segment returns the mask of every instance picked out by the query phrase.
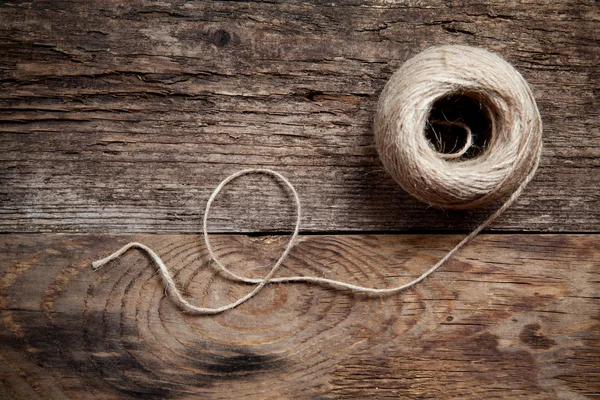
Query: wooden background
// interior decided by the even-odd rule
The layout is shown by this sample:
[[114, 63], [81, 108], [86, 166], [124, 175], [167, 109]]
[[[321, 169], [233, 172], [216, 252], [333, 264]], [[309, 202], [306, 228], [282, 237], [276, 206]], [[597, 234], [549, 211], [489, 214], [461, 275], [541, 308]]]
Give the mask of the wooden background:
[[[41, 399], [87, 398], [328, 399], [356, 398], [463, 399], [600, 399], [600, 3], [596, 1], [402, 1], [288, 2], [24, 1], [0, 2], [0, 398]], [[199, 233], [203, 210], [211, 190], [228, 174], [247, 167], [271, 167], [285, 174], [298, 189], [304, 209], [301, 238], [281, 273], [318, 275], [380, 287], [391, 286], [420, 275], [498, 205], [471, 212], [451, 212], [428, 207], [403, 192], [384, 171], [375, 150], [371, 126], [379, 92], [394, 70], [419, 51], [437, 44], [468, 44], [494, 50], [513, 64], [531, 84], [543, 118], [545, 147], [540, 171], [521, 198], [501, 218], [432, 277], [404, 294], [378, 299], [306, 285], [271, 285], [243, 306], [218, 316], [194, 317], [180, 313], [166, 296], [150, 259], [133, 250], [95, 274], [89, 264], [132, 240], [152, 246], [175, 273], [177, 282], [196, 304], [223, 305], [251, 289], [220, 277], [211, 266]], [[210, 224], [218, 254], [240, 273], [262, 277], [282, 249], [294, 220], [288, 194], [269, 178], [253, 176], [238, 180], [218, 198]]]

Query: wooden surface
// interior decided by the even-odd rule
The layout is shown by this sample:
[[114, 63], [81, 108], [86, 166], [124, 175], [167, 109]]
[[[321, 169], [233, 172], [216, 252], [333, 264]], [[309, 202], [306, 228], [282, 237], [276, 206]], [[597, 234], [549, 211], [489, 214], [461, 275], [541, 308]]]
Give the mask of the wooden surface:
[[[483, 2], [461, 1], [379, 1], [254, 3], [250, 2], [54, 1], [19, 1], [0, 4], [0, 183], [0, 232], [196, 232], [208, 193], [228, 174], [247, 167], [272, 167], [286, 174], [299, 190], [306, 212], [302, 230], [313, 232], [350, 231], [406, 231], [468, 229], [491, 210], [480, 211], [474, 216], [433, 210], [406, 195], [383, 170], [375, 150], [372, 131], [375, 103], [386, 80], [407, 59], [430, 45], [455, 43], [481, 46], [497, 52], [513, 63], [531, 84], [543, 116], [545, 148], [540, 173], [519, 201], [492, 227], [497, 230], [562, 231], [600, 231], [600, 133], [600, 4], [596, 1]], [[230, 197], [244, 199], [237, 206], [267, 206], [261, 213], [268, 225], [254, 213], [240, 213], [230, 198], [213, 224], [218, 232], [278, 231], [286, 228], [288, 198], [274, 194], [272, 188], [259, 189], [255, 180], [241, 181]]]
[[[18, 0], [0, 5], [0, 399], [238, 399], [570, 399], [600, 399], [600, 3], [596, 1], [419, 1], [270, 2]], [[375, 149], [371, 126], [378, 95], [393, 71], [421, 50], [440, 43], [482, 46], [505, 56], [530, 82], [543, 117], [545, 147], [539, 172], [522, 197], [489, 229], [497, 233], [479, 236], [432, 276], [404, 294], [378, 299], [309, 285], [270, 285], [243, 306], [218, 316], [194, 317], [181, 313], [166, 296], [151, 260], [134, 249], [95, 274], [89, 264], [135, 239], [151, 246], [164, 260], [182, 289], [196, 304], [223, 305], [252, 289], [216, 275], [198, 235], [204, 206], [212, 189], [228, 174], [247, 167], [271, 167], [285, 174], [299, 191], [304, 208], [301, 238], [280, 273], [329, 277], [387, 288], [420, 275], [498, 205], [471, 212], [447, 212], [426, 206], [408, 196], [384, 172]], [[269, 178], [253, 176], [237, 181], [216, 200], [209, 229], [227, 234], [213, 237], [217, 253], [236, 270], [250, 276], [262, 276], [288, 240], [278, 233], [294, 226], [289, 194]]]
[[[215, 317], [184, 316], [166, 296], [151, 260], [135, 250], [95, 273], [88, 263], [133, 239], [152, 245], [175, 274], [177, 282], [194, 303], [214, 306], [224, 304], [251, 290], [249, 285], [234, 284], [217, 275], [209, 263], [200, 237], [193, 235], [58, 235], [44, 234], [6, 237], [0, 248], [0, 378], [0, 398], [92, 398], [315, 399], [387, 398], [432, 399], [483, 399], [506, 398], [533, 399], [588, 399], [600, 397], [600, 235], [483, 235], [424, 283], [403, 294], [386, 298], [372, 298], [301, 284], [274, 284], [240, 307]], [[327, 235], [302, 237], [280, 275], [308, 274], [385, 287], [416, 276], [461, 238], [456, 235]], [[256, 277], [266, 273], [271, 259], [260, 254], [275, 254], [285, 246], [284, 238], [235, 236], [214, 237], [216, 252], [237, 271]]]

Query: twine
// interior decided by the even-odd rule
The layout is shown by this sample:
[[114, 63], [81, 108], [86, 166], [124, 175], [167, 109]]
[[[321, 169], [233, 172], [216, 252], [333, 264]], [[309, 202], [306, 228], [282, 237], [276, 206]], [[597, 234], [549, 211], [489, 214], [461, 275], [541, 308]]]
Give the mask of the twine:
[[[443, 46], [428, 49], [409, 60], [391, 76], [380, 97], [375, 120], [375, 135], [377, 148], [384, 167], [403, 188], [415, 197], [429, 204], [445, 208], [464, 209], [478, 207], [507, 196], [516, 191], [529, 174], [533, 174], [538, 165], [542, 147], [542, 123], [533, 95], [525, 79], [507, 62], [497, 55], [483, 49], [464, 46]], [[464, 160], [448, 159], [447, 155], [437, 152], [424, 134], [430, 111], [435, 101], [449, 95], [468, 94], [477, 97], [491, 124], [491, 136], [483, 153], [474, 158]]]
[[[414, 286], [429, 276], [503, 213], [519, 196], [533, 177], [540, 161], [542, 145], [542, 124], [531, 90], [522, 76], [509, 64], [498, 56], [483, 49], [461, 46], [444, 46], [428, 49], [406, 62], [390, 79], [383, 91], [378, 104], [375, 122], [375, 132], [377, 147], [385, 168], [404, 189], [416, 197], [430, 204], [447, 208], [470, 208], [479, 206], [509, 196], [499, 208], [422, 275], [407, 283], [391, 288], [374, 288], [325, 278], [305, 276], [274, 277], [297, 241], [301, 220], [301, 206], [298, 193], [288, 179], [279, 173], [268, 169], [246, 169], [230, 175], [215, 188], [207, 202], [203, 222], [203, 237], [210, 256], [221, 273], [231, 280], [256, 285], [252, 291], [229, 304], [219, 307], [201, 307], [193, 305], [182, 296], [163, 261], [153, 250], [144, 244], [133, 242], [107, 257], [92, 263], [93, 270], [97, 270], [134, 247], [145, 251], [158, 266], [167, 292], [183, 311], [198, 315], [217, 314], [236, 307], [253, 297], [269, 283], [287, 283], [302, 282], [377, 296], [394, 294]], [[241, 176], [254, 173], [267, 174], [283, 182], [290, 189], [296, 208], [296, 221], [293, 233], [282, 254], [264, 278], [249, 278], [233, 273], [218, 259], [209, 240], [208, 221], [213, 201], [227, 184]], [[491, 122], [491, 138], [483, 153], [471, 160], [462, 157], [473, 143], [471, 129], [460, 121], [441, 121], [462, 128], [467, 133], [466, 144], [455, 153], [445, 154], [436, 151], [424, 134], [427, 120], [434, 102], [448, 94], [476, 93]]]

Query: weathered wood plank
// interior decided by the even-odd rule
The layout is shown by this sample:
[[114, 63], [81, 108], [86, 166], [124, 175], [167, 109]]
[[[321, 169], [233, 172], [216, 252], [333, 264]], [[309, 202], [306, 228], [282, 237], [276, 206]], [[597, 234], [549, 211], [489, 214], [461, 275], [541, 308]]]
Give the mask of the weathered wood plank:
[[[374, 108], [379, 92], [393, 71], [405, 60], [430, 45], [456, 43], [482, 46], [502, 54], [522, 72], [534, 88], [545, 124], [545, 150], [541, 170], [523, 198], [492, 227], [498, 230], [598, 231], [600, 227], [600, 132], [600, 17], [598, 1], [559, 2], [473, 1], [381, 1], [332, 3], [291, 1], [286, 3], [109, 1], [79, 2], [55, 0], [47, 2], [20, 1], [0, 4], [0, 232], [62, 231], [67, 232], [197, 232], [202, 208], [212, 188], [225, 176], [244, 167], [272, 167], [284, 172], [299, 189], [306, 209], [304, 227], [306, 231], [467, 229], [490, 210], [478, 212], [476, 218], [431, 209], [407, 196], [383, 171], [375, 150], [371, 130]], [[220, 231], [282, 230], [289, 224], [287, 198], [257, 189], [256, 181], [246, 180], [232, 190], [230, 207], [220, 209], [213, 227]], [[263, 211], [242, 213], [239, 208], [259, 207], [267, 203]]]
[[[191, 398], [224, 399], [304, 398], [308, 399], [381, 398], [542, 399], [555, 398], [584, 399], [600, 397], [600, 235], [482, 235], [434, 275], [403, 295], [377, 299], [305, 285], [271, 285], [243, 306], [218, 316], [196, 317], [182, 314], [166, 296], [155, 269], [144, 255], [134, 250], [94, 274], [89, 261], [105, 255], [131, 239], [152, 245], [175, 274], [179, 284], [197, 304], [222, 305], [250, 289], [220, 278], [207, 263], [207, 254], [198, 236], [52, 235], [0, 235], [0, 396], [11, 398]], [[313, 274], [388, 287], [417, 275], [455, 243], [459, 236], [404, 235], [302, 236], [281, 274]], [[214, 237], [216, 252], [237, 271], [259, 277], [284, 243], [283, 237], [249, 237], [237, 235]]]

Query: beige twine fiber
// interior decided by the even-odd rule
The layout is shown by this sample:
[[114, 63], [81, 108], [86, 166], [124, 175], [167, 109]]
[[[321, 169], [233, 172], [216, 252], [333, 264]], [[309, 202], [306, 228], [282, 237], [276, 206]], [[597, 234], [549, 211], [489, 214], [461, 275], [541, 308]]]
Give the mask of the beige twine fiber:
[[[538, 164], [542, 146], [542, 123], [533, 95], [525, 79], [507, 62], [497, 55], [482, 49], [464, 46], [444, 46], [431, 48], [408, 60], [399, 70], [394, 73], [381, 94], [375, 120], [375, 138], [380, 157], [387, 171], [406, 191], [424, 202], [441, 207], [462, 209], [478, 207], [504, 197], [516, 191], [529, 174], [533, 175]], [[430, 110], [436, 100], [448, 95], [466, 93], [477, 96], [492, 125], [490, 139], [483, 154], [471, 159], [457, 161], [448, 159], [436, 151], [424, 134]]]
[[[275, 275], [293, 247], [299, 233], [301, 218], [301, 205], [297, 191], [284, 175], [268, 169], [247, 169], [232, 174], [217, 186], [208, 200], [203, 221], [203, 237], [210, 256], [221, 273], [231, 280], [257, 285], [248, 294], [227, 305], [213, 308], [194, 306], [182, 296], [163, 261], [152, 249], [140, 243], [130, 243], [106, 258], [93, 262], [92, 266], [95, 271], [134, 247], [144, 250], [158, 266], [167, 292], [183, 311], [199, 315], [216, 314], [236, 307], [254, 296], [269, 283], [306, 282], [373, 295], [386, 295], [400, 292], [422, 281], [442, 265], [500, 215], [517, 199], [534, 175], [539, 163], [542, 147], [542, 123], [534, 98], [526, 81], [511, 65], [498, 56], [483, 49], [463, 46], [443, 46], [428, 49], [409, 60], [392, 76], [380, 96], [375, 121], [375, 134], [378, 151], [385, 168], [405, 190], [426, 203], [446, 208], [471, 208], [481, 206], [502, 198], [507, 198], [498, 209], [427, 271], [412, 281], [390, 288], [372, 288], [324, 278], [299, 276], [276, 278]], [[232, 273], [216, 256], [209, 240], [208, 219], [212, 203], [227, 184], [241, 176], [254, 173], [268, 174], [282, 181], [292, 193], [297, 212], [294, 231], [284, 251], [265, 277], [257, 279], [249, 278]], [[427, 121], [434, 103], [445, 96], [462, 94], [477, 97], [491, 124], [491, 136], [482, 153], [472, 158], [462, 157], [473, 143], [470, 129], [459, 121], [442, 121], [460, 127], [466, 131], [466, 144], [455, 153], [445, 154], [437, 151], [425, 135]]]

